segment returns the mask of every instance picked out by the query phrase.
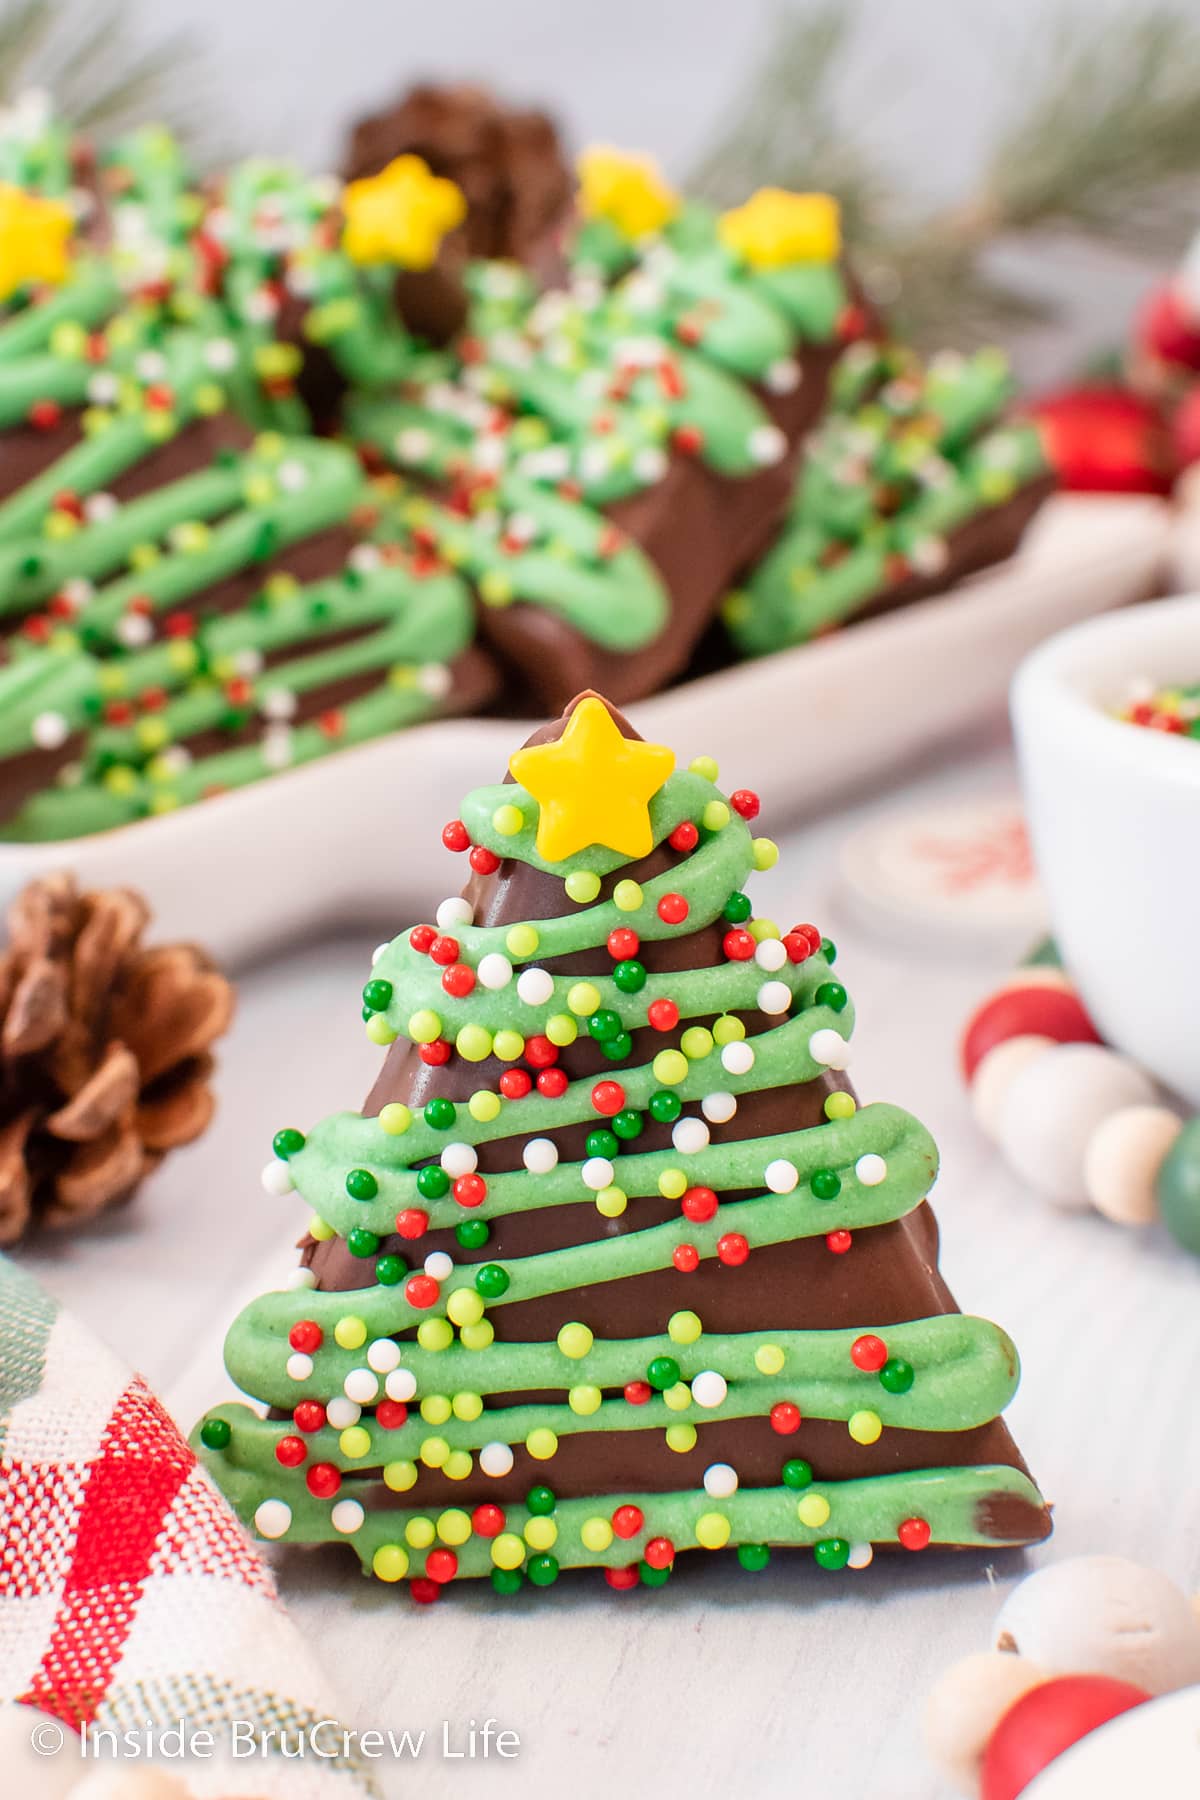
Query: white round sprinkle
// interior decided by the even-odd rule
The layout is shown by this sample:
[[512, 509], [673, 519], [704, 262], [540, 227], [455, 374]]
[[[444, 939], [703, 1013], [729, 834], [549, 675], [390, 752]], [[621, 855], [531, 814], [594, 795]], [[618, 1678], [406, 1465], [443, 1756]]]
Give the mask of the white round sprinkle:
[[772, 1161], [767, 1167], [764, 1173], [764, 1180], [769, 1190], [778, 1194], [786, 1194], [795, 1190], [799, 1180], [799, 1175], [795, 1166], [786, 1159], [781, 1158]]
[[271, 688], [259, 697], [259, 709], [266, 718], [279, 722], [285, 721], [294, 716], [298, 704], [296, 696], [291, 690], [283, 687]]
[[868, 1542], [852, 1544], [848, 1559], [848, 1567], [858, 1570], [868, 1567], [872, 1562], [874, 1553], [872, 1545]]
[[361, 1416], [361, 1406], [346, 1396], [333, 1396], [329, 1402], [326, 1409], [328, 1425], [340, 1431], [356, 1424]]
[[751, 1044], [744, 1040], [736, 1040], [724, 1045], [721, 1052], [721, 1064], [727, 1072], [734, 1075], [745, 1075], [754, 1066], [755, 1054]]
[[289, 1378], [294, 1381], [301, 1382], [306, 1380], [312, 1375], [314, 1367], [312, 1358], [308, 1355], [301, 1352], [294, 1352], [289, 1356], [286, 1366], [286, 1371]]
[[452, 1258], [444, 1251], [430, 1252], [424, 1261], [423, 1268], [425, 1274], [440, 1283], [449, 1279], [455, 1270]]
[[290, 1271], [284, 1285], [287, 1290], [294, 1290], [311, 1289], [315, 1287], [317, 1279], [315, 1271], [307, 1267], [301, 1267]]
[[360, 1529], [365, 1519], [365, 1512], [361, 1503], [352, 1499], [337, 1501], [331, 1511], [331, 1522], [335, 1530], [344, 1535], [349, 1535]]
[[88, 497], [84, 503], [85, 517], [92, 523], [104, 523], [114, 518], [119, 508], [119, 502], [112, 493], [100, 492]]
[[507, 986], [512, 979], [513, 967], [508, 958], [497, 952], [491, 952], [484, 956], [479, 963], [476, 971], [478, 980], [483, 987], [490, 990], [500, 990]]
[[124, 615], [118, 622], [115, 628], [115, 634], [122, 645], [128, 648], [138, 647], [147, 644], [153, 635], [153, 625], [151, 619], [141, 613], [131, 612]]
[[672, 1129], [672, 1141], [675, 1148], [682, 1155], [695, 1154], [709, 1145], [710, 1134], [707, 1126], [702, 1119], [686, 1117], [678, 1120]]
[[385, 1383], [385, 1391], [388, 1399], [398, 1402], [406, 1402], [414, 1398], [417, 1390], [417, 1384], [413, 1372], [406, 1368], [401, 1367], [388, 1374]]
[[786, 983], [776, 980], [766, 982], [759, 988], [757, 996], [757, 1007], [763, 1012], [770, 1015], [781, 1015], [789, 1010], [792, 1000], [791, 990]]
[[399, 1345], [391, 1338], [380, 1338], [371, 1343], [367, 1351], [367, 1361], [371, 1369], [377, 1373], [386, 1376], [399, 1367], [401, 1359], [401, 1351]]
[[254, 1517], [255, 1528], [261, 1537], [272, 1540], [284, 1537], [293, 1522], [291, 1508], [281, 1499], [269, 1499], [262, 1502], [256, 1510]]
[[535, 1138], [528, 1141], [524, 1147], [523, 1154], [524, 1165], [531, 1173], [544, 1174], [556, 1167], [560, 1156], [556, 1146], [549, 1138]]
[[454, 1142], [446, 1146], [441, 1154], [440, 1161], [442, 1169], [453, 1179], [475, 1172], [478, 1164], [478, 1156], [474, 1146], [464, 1142]]
[[706, 1470], [703, 1479], [704, 1490], [711, 1498], [729, 1498], [737, 1491], [739, 1483], [737, 1474], [733, 1467], [726, 1463], [715, 1463]]
[[69, 722], [62, 714], [50, 710], [37, 715], [32, 722], [31, 732], [33, 743], [40, 749], [51, 750], [61, 747], [69, 735]]
[[881, 1184], [887, 1176], [887, 1164], [884, 1158], [874, 1153], [869, 1153], [860, 1157], [855, 1164], [855, 1174], [861, 1185], [874, 1186]]
[[219, 372], [227, 372], [235, 366], [237, 359], [237, 351], [235, 343], [227, 338], [216, 338], [208, 342], [204, 349], [204, 359], [210, 369]]
[[418, 427], [411, 427], [397, 433], [394, 442], [395, 454], [400, 462], [408, 464], [419, 464], [428, 456], [432, 448], [432, 438], [430, 432]]
[[441, 663], [428, 663], [420, 666], [417, 673], [417, 687], [428, 698], [437, 700], [444, 699], [449, 693], [453, 684], [452, 672], [448, 665]]
[[768, 972], [775, 972], [782, 968], [788, 960], [787, 951], [780, 939], [767, 938], [757, 944], [754, 956], [754, 960], [759, 967]]
[[447, 898], [440, 903], [436, 912], [436, 923], [444, 932], [457, 926], [470, 925], [473, 921], [473, 908], [464, 897], [455, 895]]
[[281, 1159], [273, 1158], [263, 1169], [261, 1179], [263, 1188], [269, 1193], [278, 1196], [285, 1195], [294, 1189], [294, 1181], [287, 1163]]
[[264, 763], [269, 769], [277, 771], [290, 765], [294, 752], [292, 733], [286, 725], [271, 725], [264, 733], [261, 742], [261, 751]]
[[779, 462], [785, 454], [788, 446], [785, 434], [775, 425], [768, 424], [753, 429], [748, 440], [748, 451], [753, 461], [761, 466], [766, 466]]
[[521, 1001], [529, 1005], [542, 1005], [550, 1001], [554, 992], [554, 980], [549, 971], [538, 967], [531, 967], [524, 970], [517, 981], [517, 992]]
[[483, 1446], [479, 1453], [479, 1466], [483, 1473], [489, 1477], [498, 1478], [508, 1474], [512, 1469], [514, 1460], [513, 1453], [508, 1445], [497, 1440]]
[[347, 1398], [359, 1405], [370, 1404], [376, 1399], [379, 1391], [379, 1382], [377, 1376], [368, 1368], [357, 1368], [348, 1372], [343, 1383], [344, 1392]]
[[614, 1165], [606, 1158], [597, 1156], [586, 1159], [581, 1168], [581, 1177], [585, 1185], [594, 1191], [599, 1191], [611, 1185], [614, 1179]]
[[780, 394], [792, 392], [800, 385], [802, 374], [800, 365], [795, 359], [785, 358], [777, 361], [769, 366], [766, 373], [765, 384], [771, 393]]
[[815, 1032], [809, 1040], [809, 1053], [813, 1060], [820, 1065], [842, 1071], [849, 1066], [851, 1055], [850, 1044], [833, 1029], [826, 1027]]
[[716, 1371], [704, 1371], [695, 1376], [691, 1384], [692, 1397], [698, 1406], [708, 1409], [719, 1407], [724, 1401], [728, 1392], [726, 1380]]
[[390, 947], [390, 941], [385, 941], [376, 946], [372, 954], [371, 960], [372, 968], [376, 965]]
[[704, 1097], [701, 1102], [701, 1109], [706, 1121], [717, 1124], [725, 1123], [733, 1118], [737, 1110], [737, 1099], [733, 1094], [726, 1091], [716, 1091]]

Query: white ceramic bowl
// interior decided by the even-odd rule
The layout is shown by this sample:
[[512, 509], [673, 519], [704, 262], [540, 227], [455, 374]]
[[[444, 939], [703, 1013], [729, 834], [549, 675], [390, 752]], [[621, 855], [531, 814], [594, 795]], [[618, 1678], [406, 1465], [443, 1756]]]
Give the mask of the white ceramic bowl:
[[1049, 899], [1053, 927], [1066, 965], [1103, 1036], [1200, 1109], [1200, 743], [1128, 725], [1110, 715], [1140, 676], [1160, 685], [1200, 680], [1200, 595], [1165, 600], [1074, 626], [1041, 645], [1020, 667], [1013, 686], [1012, 709], [1034, 853]]

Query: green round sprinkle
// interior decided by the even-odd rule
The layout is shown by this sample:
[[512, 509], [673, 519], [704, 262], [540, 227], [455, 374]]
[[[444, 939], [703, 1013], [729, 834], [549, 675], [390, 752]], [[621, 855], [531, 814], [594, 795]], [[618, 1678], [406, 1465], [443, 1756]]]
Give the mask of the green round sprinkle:
[[736, 890], [728, 899], [723, 910], [724, 919], [732, 924], [742, 924], [751, 916], [752, 904], [748, 896]]
[[621, 1143], [613, 1131], [601, 1127], [588, 1133], [586, 1141], [586, 1150], [588, 1157], [602, 1157], [610, 1160], [619, 1153]]
[[276, 1157], [285, 1160], [293, 1154], [303, 1149], [306, 1140], [304, 1134], [294, 1128], [283, 1128], [275, 1134], [272, 1143], [273, 1150]]
[[481, 1266], [476, 1273], [474, 1283], [477, 1291], [486, 1299], [494, 1299], [503, 1295], [511, 1284], [508, 1272], [500, 1264], [490, 1263]]
[[205, 1422], [201, 1428], [200, 1434], [201, 1442], [206, 1448], [216, 1451], [224, 1450], [231, 1442], [232, 1429], [226, 1420], [214, 1418]]
[[630, 1140], [635, 1139], [641, 1134], [644, 1122], [640, 1113], [636, 1110], [627, 1108], [620, 1111], [612, 1118], [612, 1128], [619, 1139]]
[[817, 1169], [810, 1178], [810, 1189], [815, 1198], [826, 1200], [835, 1199], [841, 1192], [841, 1181], [836, 1171], [829, 1169]]
[[526, 1570], [529, 1579], [535, 1586], [546, 1587], [555, 1583], [559, 1573], [559, 1564], [554, 1556], [544, 1552], [529, 1559]]
[[455, 1226], [455, 1237], [461, 1247], [471, 1250], [481, 1248], [487, 1243], [490, 1235], [490, 1229], [487, 1222], [481, 1219], [472, 1219]]
[[818, 1542], [814, 1547], [814, 1558], [820, 1567], [827, 1570], [836, 1571], [846, 1567], [850, 1552], [850, 1544], [844, 1539], [835, 1537]]
[[376, 1016], [372, 1009], [364, 1004], [360, 1011], [360, 1017], [364, 1022], [368, 1022]]
[[824, 936], [821, 941], [821, 953], [830, 965], [835, 964], [837, 957], [837, 948], [833, 941]]
[[375, 1268], [376, 1279], [381, 1284], [387, 1286], [396, 1286], [407, 1272], [407, 1265], [404, 1259], [398, 1255], [389, 1253], [378, 1258]]
[[448, 1130], [454, 1125], [456, 1117], [456, 1109], [453, 1101], [445, 1098], [433, 1098], [424, 1107], [423, 1115], [425, 1122], [431, 1129]]
[[642, 1584], [652, 1588], [662, 1588], [670, 1578], [672, 1565], [659, 1569], [653, 1567], [643, 1560], [639, 1565], [639, 1573]]
[[673, 1123], [682, 1114], [682, 1102], [676, 1094], [667, 1090], [659, 1090], [651, 1095], [648, 1105], [652, 1118], [658, 1123]]
[[538, 1485], [530, 1490], [526, 1498], [526, 1503], [531, 1514], [545, 1516], [554, 1512], [556, 1505], [556, 1495], [547, 1485]]
[[879, 1381], [886, 1391], [893, 1394], [901, 1394], [911, 1389], [915, 1378], [915, 1373], [911, 1364], [899, 1357], [889, 1357], [879, 1372]]
[[612, 978], [618, 990], [624, 993], [633, 993], [641, 990], [646, 981], [646, 969], [639, 960], [622, 960], [615, 964], [612, 974]]
[[794, 1490], [800, 1490], [810, 1485], [813, 1479], [813, 1471], [811, 1465], [803, 1459], [790, 1459], [783, 1465], [782, 1478], [784, 1485]]
[[355, 1227], [347, 1234], [346, 1243], [351, 1254], [358, 1258], [364, 1258], [374, 1255], [379, 1247], [379, 1238], [374, 1232], [362, 1227]]
[[507, 1596], [517, 1593], [523, 1585], [524, 1579], [521, 1569], [509, 1570], [494, 1568], [491, 1575], [493, 1589], [498, 1595]]
[[393, 984], [384, 978], [374, 978], [366, 983], [362, 995], [364, 1006], [375, 1012], [382, 1012], [390, 1005], [393, 995]]
[[624, 1059], [632, 1049], [632, 1039], [629, 1033], [621, 1032], [615, 1037], [600, 1043], [601, 1052], [611, 1061], [618, 1061]]
[[346, 1177], [345, 1188], [351, 1198], [365, 1202], [375, 1198], [378, 1192], [378, 1180], [369, 1170], [357, 1168], [350, 1170]]
[[449, 1175], [437, 1164], [429, 1164], [417, 1170], [417, 1188], [420, 1195], [426, 1199], [435, 1200], [443, 1197], [449, 1192], [451, 1184]]
[[770, 1560], [770, 1550], [766, 1544], [742, 1544], [737, 1551], [738, 1559], [742, 1568], [750, 1572], [758, 1572], [767, 1567]]
[[844, 1010], [848, 1001], [847, 990], [838, 982], [824, 982], [817, 987], [814, 996], [815, 1003], [838, 1013]]
[[680, 1366], [674, 1358], [666, 1356], [659, 1356], [652, 1359], [646, 1369], [646, 1377], [651, 1386], [660, 1391], [665, 1390], [675, 1385], [680, 1379]]
[[587, 1022], [588, 1030], [591, 1036], [603, 1043], [620, 1035], [623, 1028], [620, 1015], [612, 1009], [601, 1009], [590, 1016]]

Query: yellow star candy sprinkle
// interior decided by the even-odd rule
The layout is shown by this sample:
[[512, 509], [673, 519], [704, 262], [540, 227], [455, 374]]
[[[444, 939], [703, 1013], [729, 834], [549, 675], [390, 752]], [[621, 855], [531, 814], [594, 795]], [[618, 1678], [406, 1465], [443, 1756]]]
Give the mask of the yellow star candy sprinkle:
[[402, 155], [388, 164], [378, 175], [349, 183], [341, 196], [345, 224], [341, 244], [347, 256], [358, 265], [390, 263], [412, 269], [427, 269], [434, 263], [443, 238], [466, 218], [466, 200], [455, 182], [434, 175], [422, 158], [414, 155]]
[[658, 233], [680, 210], [680, 198], [664, 181], [656, 163], [650, 157], [626, 153], [606, 146], [597, 146], [584, 151], [577, 160], [580, 211], [585, 218], [605, 219], [631, 240]]
[[0, 301], [6, 300], [27, 281], [59, 285], [67, 278], [70, 268], [67, 246], [74, 227], [74, 218], [70, 208], [60, 202], [40, 198], [10, 184], [0, 182]]
[[716, 228], [721, 241], [753, 267], [776, 268], [803, 262], [831, 262], [839, 254], [841, 242], [839, 206], [834, 197], [820, 193], [794, 193], [776, 187], [757, 190], [743, 205], [721, 215]]
[[602, 700], [592, 695], [579, 702], [559, 740], [518, 750], [509, 761], [513, 776], [540, 805], [536, 849], [547, 862], [559, 862], [591, 846], [605, 847], [633, 859], [648, 855], [654, 846], [648, 804], [674, 769], [674, 753], [667, 747], [624, 738]]

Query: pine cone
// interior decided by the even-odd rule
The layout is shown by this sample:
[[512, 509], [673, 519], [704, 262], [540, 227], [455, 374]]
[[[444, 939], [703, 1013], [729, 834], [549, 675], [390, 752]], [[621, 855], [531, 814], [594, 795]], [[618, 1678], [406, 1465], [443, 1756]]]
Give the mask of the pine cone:
[[10, 946], [0, 958], [0, 1245], [14, 1242], [36, 1224], [66, 1228], [128, 1198], [170, 1149], [194, 1139], [206, 1128], [213, 1110], [210, 1045], [231, 1023], [233, 988], [197, 947], [181, 944], [144, 949], [139, 941], [151, 915], [143, 899], [128, 889], [78, 894], [73, 877], [62, 872], [32, 883], [17, 897], [9, 911]]

